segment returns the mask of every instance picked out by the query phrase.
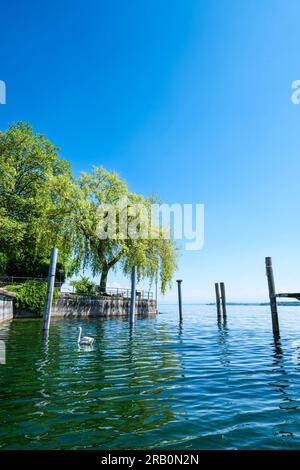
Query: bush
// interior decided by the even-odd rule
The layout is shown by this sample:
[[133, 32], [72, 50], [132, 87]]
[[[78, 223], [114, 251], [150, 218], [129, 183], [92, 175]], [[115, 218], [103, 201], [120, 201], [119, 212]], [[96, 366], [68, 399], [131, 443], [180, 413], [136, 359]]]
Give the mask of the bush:
[[76, 294], [81, 295], [94, 295], [96, 292], [96, 285], [90, 281], [88, 277], [81, 276], [81, 280], [75, 281], [73, 281], [69, 284], [75, 287]]
[[[47, 289], [47, 283], [42, 281], [28, 281], [21, 285], [16, 286], [12, 289], [8, 289], [9, 285], [6, 289], [16, 292], [16, 307], [20, 309], [28, 310], [28, 311], [42, 315], [43, 313], [46, 295]], [[59, 295], [59, 291], [56, 287], [54, 290], [53, 301], [57, 299]]]

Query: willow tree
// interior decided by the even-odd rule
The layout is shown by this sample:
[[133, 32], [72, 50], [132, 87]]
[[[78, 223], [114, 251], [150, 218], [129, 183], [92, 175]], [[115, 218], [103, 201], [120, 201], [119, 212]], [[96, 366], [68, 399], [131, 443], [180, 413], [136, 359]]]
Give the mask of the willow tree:
[[68, 220], [71, 210], [71, 204], [74, 198], [73, 193], [75, 189], [69, 163], [59, 158], [58, 148], [41, 134], [35, 133], [30, 125], [22, 122], [11, 126], [5, 131], [0, 133], [0, 234], [1, 270], [16, 275], [44, 275], [47, 271], [50, 247], [55, 246], [59, 247], [60, 261], [64, 267], [67, 263], [72, 249], [72, 241], [71, 226]]
[[[152, 280], [158, 275], [160, 279], [161, 289], [163, 293], [171, 282], [174, 271], [176, 267], [177, 251], [173, 241], [167, 238], [163, 232], [149, 224], [151, 204], [144, 196], [129, 192], [127, 185], [116, 173], [107, 171], [102, 167], [94, 167], [91, 174], [83, 173], [77, 181], [79, 191], [76, 202], [76, 209], [74, 213], [74, 223], [77, 229], [77, 243], [73, 265], [73, 272], [77, 272], [89, 266], [92, 270], [93, 275], [100, 274], [100, 291], [105, 291], [109, 272], [119, 266], [128, 277], [134, 264], [137, 268], [138, 279], [147, 278]], [[113, 235], [110, 227], [105, 227], [105, 221], [111, 209], [114, 209], [115, 224]], [[134, 227], [136, 237], [129, 233]], [[151, 236], [155, 230], [155, 237]]]

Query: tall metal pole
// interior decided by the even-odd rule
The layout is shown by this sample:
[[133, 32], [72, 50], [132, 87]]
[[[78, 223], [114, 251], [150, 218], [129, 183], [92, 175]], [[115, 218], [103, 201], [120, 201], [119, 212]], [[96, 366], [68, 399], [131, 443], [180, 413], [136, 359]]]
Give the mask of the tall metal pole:
[[222, 281], [220, 284], [221, 296], [222, 303], [223, 317], [224, 319], [227, 316], [226, 303], [225, 284]]
[[55, 280], [56, 268], [58, 251], [57, 248], [52, 248], [51, 251], [50, 263], [48, 275], [48, 281], [46, 299], [44, 308], [43, 323], [43, 330], [46, 331], [49, 329], [51, 317], [52, 303], [53, 295]]
[[182, 280], [177, 280], [178, 288], [178, 297], [179, 313], [179, 318], [181, 322], [183, 318], [182, 311], [182, 303], [181, 286]]
[[130, 313], [130, 323], [133, 324], [135, 320], [136, 300], [136, 266], [133, 266], [132, 268], [131, 283], [131, 294]]
[[221, 316], [221, 304], [220, 297], [219, 284], [217, 283], [215, 283], [215, 290], [216, 298], [216, 302], [217, 314], [219, 320]]
[[269, 296], [272, 320], [272, 324], [273, 332], [275, 335], [279, 335], [280, 332], [278, 315], [277, 306], [276, 294], [274, 278], [273, 272], [272, 261], [271, 257], [266, 257], [265, 259], [266, 269], [266, 273], [268, 281]]

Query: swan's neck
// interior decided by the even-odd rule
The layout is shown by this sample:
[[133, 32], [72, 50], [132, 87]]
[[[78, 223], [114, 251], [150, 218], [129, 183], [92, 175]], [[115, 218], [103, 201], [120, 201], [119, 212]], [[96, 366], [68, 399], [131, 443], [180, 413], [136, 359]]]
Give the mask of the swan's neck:
[[80, 343], [81, 335], [81, 328], [79, 328], [78, 339], [78, 341], [76, 342]]

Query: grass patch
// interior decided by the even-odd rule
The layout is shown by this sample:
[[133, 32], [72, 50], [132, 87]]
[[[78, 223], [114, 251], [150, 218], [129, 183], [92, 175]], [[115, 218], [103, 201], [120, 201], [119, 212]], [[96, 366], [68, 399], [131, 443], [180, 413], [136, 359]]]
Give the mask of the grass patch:
[[9, 292], [16, 293], [19, 291], [22, 286], [22, 284], [14, 284], [12, 285], [4, 285], [3, 288], [4, 289]]

